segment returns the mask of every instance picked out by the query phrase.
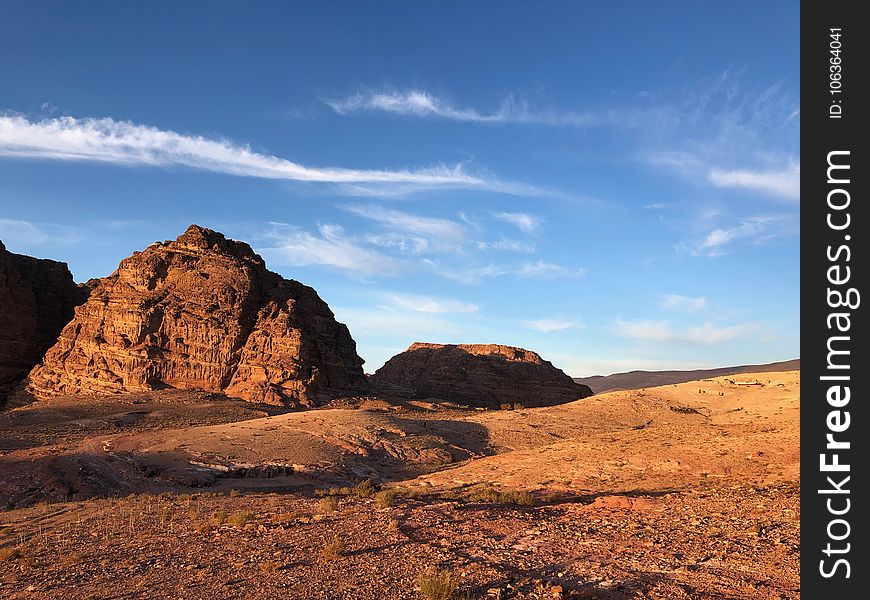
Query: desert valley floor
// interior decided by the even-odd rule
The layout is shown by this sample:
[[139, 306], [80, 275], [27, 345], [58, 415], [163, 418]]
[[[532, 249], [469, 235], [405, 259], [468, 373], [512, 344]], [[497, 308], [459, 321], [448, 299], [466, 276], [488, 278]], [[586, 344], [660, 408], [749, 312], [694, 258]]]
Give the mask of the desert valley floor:
[[652, 388], [604, 393], [555, 407], [508, 410], [477, 410], [442, 404], [362, 398], [316, 410], [291, 412], [202, 392], [171, 391], [91, 398], [61, 397], [0, 411], [0, 542], [0, 598], [422, 598], [420, 587], [453, 579], [456, 598], [753, 598], [799, 598], [799, 371], [734, 375]]

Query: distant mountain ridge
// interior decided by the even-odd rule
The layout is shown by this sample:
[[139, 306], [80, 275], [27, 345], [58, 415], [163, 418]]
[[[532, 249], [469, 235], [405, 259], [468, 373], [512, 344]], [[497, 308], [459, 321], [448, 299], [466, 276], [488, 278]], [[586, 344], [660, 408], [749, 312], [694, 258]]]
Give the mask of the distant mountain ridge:
[[599, 375], [581, 378], [572, 378], [575, 382], [589, 386], [595, 394], [611, 391], [636, 389], [683, 383], [690, 381], [713, 377], [764, 372], [774, 372], [800, 370], [800, 359], [790, 360], [757, 365], [744, 365], [711, 369], [691, 370], [644, 371], [638, 370], [604, 376]]

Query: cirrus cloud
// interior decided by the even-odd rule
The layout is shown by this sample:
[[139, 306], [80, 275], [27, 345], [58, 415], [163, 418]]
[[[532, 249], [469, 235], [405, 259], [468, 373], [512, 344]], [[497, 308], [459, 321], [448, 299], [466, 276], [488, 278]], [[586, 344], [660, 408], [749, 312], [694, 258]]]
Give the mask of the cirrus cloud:
[[276, 156], [255, 151], [248, 146], [234, 143], [225, 139], [212, 139], [109, 118], [76, 118], [68, 116], [31, 121], [22, 116], [0, 114], [0, 157], [27, 159], [92, 162], [131, 166], [183, 167], [238, 176], [350, 185], [373, 185], [437, 187], [453, 187], [517, 193], [528, 191], [529, 187], [467, 174], [461, 164], [450, 166], [443, 165], [414, 170], [379, 170], [307, 166]]
[[707, 322], [678, 329], [670, 321], [642, 320], [618, 320], [615, 325], [617, 333], [625, 337], [660, 343], [669, 343], [674, 342], [698, 345], [715, 345], [751, 334], [758, 331], [758, 326], [753, 323], [745, 323], [727, 326], [717, 326], [711, 322]]
[[720, 188], [741, 188], [796, 201], [800, 199], [800, 165], [796, 164], [785, 169], [764, 171], [745, 169], [736, 169], [732, 170], [714, 169], [710, 171], [709, 176], [710, 182]]

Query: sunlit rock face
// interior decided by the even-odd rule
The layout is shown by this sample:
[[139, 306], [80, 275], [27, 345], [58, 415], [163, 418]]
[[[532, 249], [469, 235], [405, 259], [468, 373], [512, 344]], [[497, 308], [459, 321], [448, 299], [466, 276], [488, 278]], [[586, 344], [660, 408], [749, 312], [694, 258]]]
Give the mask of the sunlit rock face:
[[264, 261], [247, 243], [226, 239], [221, 233], [193, 225], [174, 241], [156, 243], [122, 261], [115, 272], [101, 280], [39, 364], [30, 373], [29, 391], [40, 398], [71, 393], [112, 393], [170, 388], [194, 388], [222, 392], [254, 402], [311, 407], [338, 396], [358, 394], [368, 389], [355, 343], [346, 326], [336, 321], [331, 310], [314, 289], [267, 270]]

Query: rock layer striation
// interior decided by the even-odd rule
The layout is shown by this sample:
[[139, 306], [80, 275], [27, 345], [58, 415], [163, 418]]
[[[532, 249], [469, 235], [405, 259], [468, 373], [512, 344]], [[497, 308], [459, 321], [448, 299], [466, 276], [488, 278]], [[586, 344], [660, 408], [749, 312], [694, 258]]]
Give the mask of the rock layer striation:
[[408, 350], [393, 357], [370, 378], [375, 390], [386, 395], [405, 395], [416, 399], [436, 398], [476, 407], [497, 408], [505, 404], [531, 407], [552, 405], [573, 401], [593, 394], [588, 386], [575, 383], [570, 377], [534, 352], [520, 348], [494, 344], [470, 344], [448, 345], [417, 342], [411, 345]]
[[30, 374], [29, 391], [39, 398], [78, 393], [112, 393], [173, 388], [194, 388], [221, 392], [251, 401], [294, 406], [314, 406], [337, 396], [357, 394], [368, 388], [354, 340], [314, 289], [267, 270], [264, 261], [248, 244], [225, 238], [222, 234], [193, 224], [176, 241], [158, 242], [122, 261], [115, 272], [97, 283], [87, 302], [76, 309], [75, 318], [63, 329], [56, 343]]
[[24, 377], [56, 340], [62, 328], [72, 319], [74, 307], [82, 302], [87, 296], [87, 290], [78, 287], [65, 263], [10, 253], [0, 241], [0, 388], [5, 388]]

